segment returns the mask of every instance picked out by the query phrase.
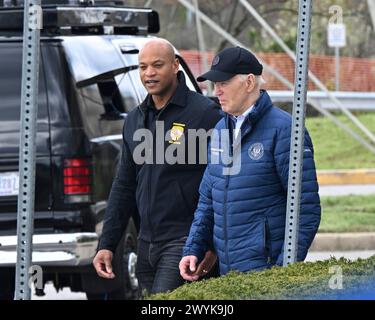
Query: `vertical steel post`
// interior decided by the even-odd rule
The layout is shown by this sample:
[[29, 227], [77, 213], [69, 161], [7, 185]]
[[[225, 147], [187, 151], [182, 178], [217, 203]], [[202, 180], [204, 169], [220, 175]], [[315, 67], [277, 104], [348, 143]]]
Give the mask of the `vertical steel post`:
[[[201, 66], [203, 66], [203, 73], [207, 71], [209, 67], [207, 59], [207, 56], [205, 43], [202, 25], [201, 20], [198, 14], [196, 13], [199, 11], [199, 7], [198, 0], [193, 0], [195, 11], [194, 11], [196, 23], [197, 32], [198, 40], [198, 44], [200, 55], [201, 60], [202, 62]], [[210, 96], [212, 95], [212, 85], [210, 81], [208, 81], [207, 88], [207, 95]]]
[[304, 142], [306, 98], [308, 70], [308, 62], [310, 42], [311, 11], [312, 7], [312, 0], [299, 0], [298, 28], [296, 52], [295, 79], [294, 98], [292, 120], [289, 170], [287, 204], [285, 234], [284, 251], [283, 264], [284, 266], [297, 261], [298, 245], [299, 220], [300, 208], [301, 186], [303, 156]]
[[367, 0], [368, 7], [372, 22], [373, 28], [374, 31], [375, 29], [375, 0]]
[[40, 33], [42, 17], [41, 13], [40, 0], [25, 0], [24, 5], [23, 55], [22, 83], [21, 102], [21, 124], [19, 154], [19, 170], [20, 180], [18, 200], [17, 233], [18, 238], [17, 247], [16, 281], [15, 286], [15, 299], [20, 300], [30, 300], [31, 296], [29, 282], [29, 271], [31, 264], [32, 256], [32, 242], [34, 211], [35, 181], [35, 155], [36, 123], [38, 99], [39, 55], [40, 49]]
[[339, 47], [335, 47], [335, 91], [339, 91], [340, 89], [340, 58]]

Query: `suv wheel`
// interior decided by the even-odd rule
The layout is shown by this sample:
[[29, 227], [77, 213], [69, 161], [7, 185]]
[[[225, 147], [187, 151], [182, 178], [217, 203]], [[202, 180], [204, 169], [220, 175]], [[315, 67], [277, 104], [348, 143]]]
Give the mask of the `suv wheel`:
[[137, 256], [137, 231], [133, 219], [130, 219], [127, 227], [120, 244], [117, 249], [119, 255], [120, 263], [119, 269], [117, 271], [117, 276], [120, 276], [122, 280], [122, 286], [117, 290], [109, 294], [109, 299], [119, 300], [124, 299], [128, 300], [135, 299], [139, 298], [138, 281], [135, 272], [136, 268]]
[[137, 253], [137, 231], [133, 219], [130, 218], [126, 229], [117, 248], [112, 262], [113, 264], [113, 270], [116, 276], [116, 279], [122, 284], [116, 290], [105, 293], [96, 293], [86, 292], [87, 300], [133, 300], [139, 298], [138, 289], [138, 282], [135, 274], [135, 270], [137, 258], [136, 251]]

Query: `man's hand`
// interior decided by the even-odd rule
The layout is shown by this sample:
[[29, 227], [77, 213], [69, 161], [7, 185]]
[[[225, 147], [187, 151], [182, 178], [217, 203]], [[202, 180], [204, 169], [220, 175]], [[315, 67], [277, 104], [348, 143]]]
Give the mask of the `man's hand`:
[[179, 266], [180, 271], [180, 275], [186, 280], [191, 281], [196, 281], [201, 277], [206, 275], [212, 268], [215, 265], [217, 258], [216, 254], [210, 250], [206, 252], [206, 253], [204, 258], [196, 268], [198, 258], [195, 256], [186, 256], [181, 259]]
[[217, 255], [212, 251], [210, 250], [208, 251], [207, 251], [204, 258], [198, 266], [197, 270], [195, 271], [194, 275], [198, 275], [200, 277], [204, 276], [208, 273], [209, 273], [212, 268], [215, 264], [217, 259]]
[[198, 258], [195, 256], [189, 255], [191, 256], [186, 256], [182, 258], [179, 264], [180, 274], [181, 275], [183, 279], [190, 281], [194, 281], [198, 280], [199, 276], [200, 275], [195, 274]]
[[93, 265], [99, 277], [101, 277], [107, 279], [113, 279], [115, 276], [112, 270], [112, 265], [113, 253], [109, 250], [103, 249], [98, 251], [93, 261]]

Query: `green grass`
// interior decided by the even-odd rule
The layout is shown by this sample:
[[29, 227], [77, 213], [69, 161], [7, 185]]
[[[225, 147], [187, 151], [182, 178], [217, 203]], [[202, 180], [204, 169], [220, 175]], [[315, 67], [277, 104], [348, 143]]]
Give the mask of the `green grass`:
[[322, 217], [319, 232], [371, 232], [375, 231], [375, 196], [347, 196], [343, 197], [321, 197], [322, 213]]
[[359, 291], [367, 287], [370, 281], [374, 282], [375, 270], [375, 256], [368, 259], [351, 262], [343, 258], [339, 260], [332, 258], [326, 261], [300, 263], [296, 263], [283, 268], [277, 267], [260, 272], [245, 273], [231, 272], [224, 276], [186, 284], [169, 293], [158, 294], [147, 297], [148, 299], [161, 300], [218, 300], [277, 299], [312, 299], [323, 296], [327, 299], [336, 299], [348, 293], [343, 290], [334, 290], [329, 284], [334, 282], [332, 277], [339, 266], [342, 272], [342, 279], [343, 289], [347, 289]]
[[[316, 165], [317, 169], [346, 169], [369, 168], [375, 168], [375, 155], [363, 147], [360, 143], [334, 124], [332, 121], [325, 117], [310, 117], [306, 119], [306, 126], [312, 138], [314, 146]], [[358, 118], [371, 132], [375, 134], [375, 113], [359, 113]], [[338, 119], [347, 124], [359, 134], [359, 131], [346, 116], [340, 115]]]

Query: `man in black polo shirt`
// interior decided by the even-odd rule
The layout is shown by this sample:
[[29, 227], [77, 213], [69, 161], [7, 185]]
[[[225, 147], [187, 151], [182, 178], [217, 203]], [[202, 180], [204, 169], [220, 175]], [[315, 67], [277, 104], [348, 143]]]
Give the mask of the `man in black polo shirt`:
[[[122, 160], [115, 180], [112, 187], [104, 220], [103, 232], [99, 246], [99, 250], [93, 262], [98, 275], [104, 278], [113, 278], [112, 263], [113, 253], [120, 239], [129, 216], [138, 211], [140, 218], [140, 227], [136, 273], [141, 289], [153, 293], [172, 290], [185, 282], [180, 275], [178, 265], [182, 255], [182, 249], [189, 232], [198, 200], [198, 189], [207, 161], [200, 163], [199, 150], [207, 150], [206, 143], [195, 148], [190, 148], [188, 130], [201, 129], [208, 131], [213, 128], [221, 117], [219, 106], [209, 99], [191, 90], [186, 86], [184, 75], [179, 69], [179, 62], [170, 43], [161, 39], [153, 39], [145, 44], [139, 55], [139, 65], [141, 81], [149, 94], [141, 105], [128, 114], [124, 124]], [[177, 163], [173, 163], [176, 153], [182, 155]]]

